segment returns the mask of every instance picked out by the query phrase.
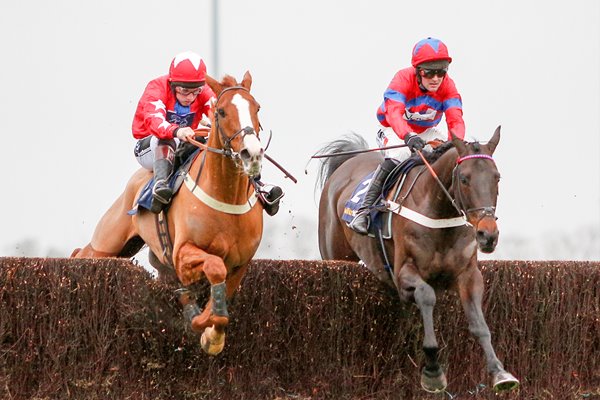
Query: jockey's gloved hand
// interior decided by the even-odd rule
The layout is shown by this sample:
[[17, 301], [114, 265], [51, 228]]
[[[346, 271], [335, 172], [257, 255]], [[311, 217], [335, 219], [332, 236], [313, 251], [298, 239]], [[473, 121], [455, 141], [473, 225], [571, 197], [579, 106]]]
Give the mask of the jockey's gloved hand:
[[193, 129], [189, 127], [180, 127], [176, 129], [175, 133], [177, 138], [184, 142], [187, 142], [189, 137], [190, 138], [195, 139], [195, 133]]
[[404, 140], [411, 152], [414, 152], [418, 150], [422, 150], [425, 147], [426, 143], [423, 139], [416, 134], [414, 133], [409, 133], [405, 136]]

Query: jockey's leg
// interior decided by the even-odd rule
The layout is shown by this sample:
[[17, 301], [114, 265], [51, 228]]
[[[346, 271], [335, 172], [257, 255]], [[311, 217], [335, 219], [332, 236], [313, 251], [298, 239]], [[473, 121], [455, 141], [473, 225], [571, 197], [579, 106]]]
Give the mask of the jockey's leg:
[[384, 184], [387, 177], [391, 171], [395, 168], [396, 164], [393, 160], [388, 159], [379, 165], [368, 187], [361, 207], [357, 212], [353, 220], [349, 223], [349, 227], [355, 231], [362, 234], [367, 234], [369, 223], [369, 216], [372, 206], [375, 204], [382, 194]]
[[175, 149], [175, 140], [159, 140], [155, 150], [154, 151], [154, 160], [153, 169], [155, 182], [153, 188], [153, 198], [151, 206], [151, 211], [154, 213], [159, 213], [170, 201], [173, 193], [168, 183], [168, 179], [172, 172]]

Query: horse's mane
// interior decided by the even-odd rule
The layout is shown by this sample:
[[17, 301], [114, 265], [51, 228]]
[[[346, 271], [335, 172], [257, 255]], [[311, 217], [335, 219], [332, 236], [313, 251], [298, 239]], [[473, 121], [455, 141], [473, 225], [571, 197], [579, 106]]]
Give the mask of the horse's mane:
[[237, 80], [232, 76], [230, 75], [225, 75], [220, 83], [221, 83], [222, 86], [226, 87], [230, 87], [237, 86], [238, 84]]
[[[317, 151], [314, 155], [335, 154], [352, 151], [365, 150], [369, 149], [368, 144], [362, 136], [353, 132], [352, 133], [345, 135], [341, 138], [333, 141], [327, 144]], [[317, 178], [315, 186], [315, 190], [320, 192], [326, 181], [337, 168], [346, 161], [357, 154], [346, 155], [323, 158], [317, 172]]]
[[[443, 143], [435, 148], [430, 152], [422, 153], [427, 161], [431, 164], [436, 161], [449, 150], [454, 147], [453, 143], [452, 141], [448, 141]], [[418, 154], [415, 153], [410, 156], [420, 160], [420, 158]], [[422, 164], [422, 159], [420, 163]]]

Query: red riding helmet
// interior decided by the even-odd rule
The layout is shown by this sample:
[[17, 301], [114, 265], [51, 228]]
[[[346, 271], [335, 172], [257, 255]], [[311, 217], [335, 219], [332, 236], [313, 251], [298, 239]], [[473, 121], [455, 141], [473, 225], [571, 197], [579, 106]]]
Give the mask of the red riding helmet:
[[205, 81], [206, 71], [206, 67], [204, 62], [198, 54], [188, 51], [179, 54], [172, 60], [169, 71], [169, 82], [188, 83], [200, 83]]
[[415, 68], [422, 63], [436, 61], [446, 61], [451, 64], [452, 59], [449, 55], [446, 45], [441, 40], [429, 37], [420, 41], [414, 46], [412, 53], [412, 58], [411, 63]]

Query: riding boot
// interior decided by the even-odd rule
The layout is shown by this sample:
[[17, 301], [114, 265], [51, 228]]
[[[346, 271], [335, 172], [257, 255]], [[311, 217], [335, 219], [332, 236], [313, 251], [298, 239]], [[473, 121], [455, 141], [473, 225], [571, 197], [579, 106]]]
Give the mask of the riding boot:
[[169, 203], [173, 194], [172, 190], [169, 185], [168, 179], [171, 174], [173, 166], [174, 150], [170, 145], [165, 143], [161, 139], [155, 150], [155, 158], [153, 166], [154, 174], [154, 185], [152, 191], [153, 197], [150, 211], [157, 214], [161, 212], [164, 207]]
[[370, 222], [370, 211], [382, 194], [383, 186], [388, 175], [394, 168], [396, 164], [391, 160], [387, 160], [378, 166], [378, 167], [367, 189], [362, 205], [351, 222], [347, 225], [352, 229], [358, 233], [367, 235]]

